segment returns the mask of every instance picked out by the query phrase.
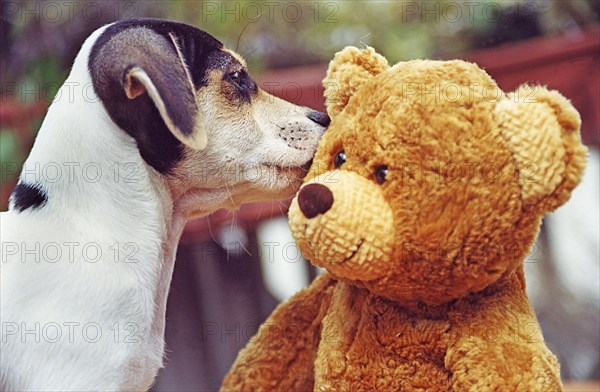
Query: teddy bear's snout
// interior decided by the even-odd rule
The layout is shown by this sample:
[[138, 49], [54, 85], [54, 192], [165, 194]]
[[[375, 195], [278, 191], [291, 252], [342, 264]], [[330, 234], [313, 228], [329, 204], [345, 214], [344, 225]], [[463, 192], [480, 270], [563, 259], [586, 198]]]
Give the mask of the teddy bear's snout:
[[375, 181], [348, 170], [337, 170], [324, 173], [313, 178], [301, 188], [297, 196], [292, 202], [289, 212], [290, 229], [305, 257], [318, 266], [326, 269], [337, 276], [355, 280], [372, 280], [382, 276], [386, 268], [392, 268], [389, 263], [395, 238], [394, 217], [392, 209], [381, 188]]
[[334, 199], [333, 193], [324, 185], [315, 183], [311, 184], [308, 184], [301, 189], [297, 197], [299, 208], [306, 218], [311, 219], [319, 215], [327, 212], [331, 207], [333, 205]]

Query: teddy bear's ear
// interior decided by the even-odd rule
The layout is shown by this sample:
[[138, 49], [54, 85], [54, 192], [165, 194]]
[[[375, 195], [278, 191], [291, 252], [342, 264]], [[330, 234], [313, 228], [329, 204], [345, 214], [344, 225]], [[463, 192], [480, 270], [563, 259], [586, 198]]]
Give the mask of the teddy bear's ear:
[[552, 211], [567, 201], [574, 187], [579, 183], [586, 163], [587, 149], [581, 142], [580, 132], [581, 120], [578, 112], [565, 97], [556, 91], [552, 91], [540, 86], [522, 86], [498, 102], [495, 113], [501, 133], [509, 145], [516, 165], [522, 192], [523, 207], [527, 209], [533, 208], [542, 213]]
[[329, 65], [326, 77], [323, 81], [326, 103], [328, 114], [332, 117], [341, 112], [347, 104], [349, 99], [360, 86], [370, 78], [388, 69], [389, 65], [386, 59], [369, 46], [363, 49], [353, 47], [347, 47], [336, 54]]

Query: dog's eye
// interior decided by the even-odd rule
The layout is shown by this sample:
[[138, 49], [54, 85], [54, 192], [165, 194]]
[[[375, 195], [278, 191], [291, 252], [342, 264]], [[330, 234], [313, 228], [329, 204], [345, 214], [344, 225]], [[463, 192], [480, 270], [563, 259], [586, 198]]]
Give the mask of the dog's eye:
[[229, 73], [229, 75], [228, 75], [231, 80], [239, 86], [243, 85], [242, 84], [242, 76], [241, 72], [237, 71], [236, 71]]
[[388, 169], [387, 165], [380, 165], [375, 168], [375, 177], [376, 181], [380, 184], [383, 184], [386, 180], [387, 175], [388, 173]]
[[346, 161], [346, 155], [344, 151], [345, 150], [342, 150], [335, 156], [334, 161], [334, 165], [336, 169], [341, 167]]

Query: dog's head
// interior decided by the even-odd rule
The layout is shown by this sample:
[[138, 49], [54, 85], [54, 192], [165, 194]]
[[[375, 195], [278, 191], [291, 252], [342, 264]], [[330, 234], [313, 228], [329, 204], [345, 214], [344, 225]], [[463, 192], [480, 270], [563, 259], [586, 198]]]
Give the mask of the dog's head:
[[248, 73], [244, 60], [206, 32], [186, 24], [150, 19], [136, 19], [116, 23], [105, 29], [93, 45], [88, 64], [95, 91], [113, 121], [136, 140], [143, 159], [170, 183], [176, 193], [191, 194], [208, 190], [226, 193], [233, 204], [257, 200], [284, 198], [292, 195], [299, 186], [322, 134], [329, 122], [326, 114], [292, 104], [268, 94], [260, 89]]

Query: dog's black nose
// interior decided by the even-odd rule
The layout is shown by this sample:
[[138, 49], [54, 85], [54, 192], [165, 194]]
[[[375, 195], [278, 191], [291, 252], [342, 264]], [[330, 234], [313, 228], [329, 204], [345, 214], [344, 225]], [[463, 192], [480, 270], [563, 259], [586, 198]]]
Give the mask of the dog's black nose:
[[331, 121], [329, 116], [325, 113], [316, 111], [311, 111], [307, 116], [309, 119], [320, 125], [324, 127], [328, 127]]
[[326, 212], [330, 209], [333, 203], [334, 199], [332, 192], [324, 185], [313, 183], [315, 184], [308, 184], [301, 189], [297, 198], [299, 207], [305, 217], [310, 219]]

